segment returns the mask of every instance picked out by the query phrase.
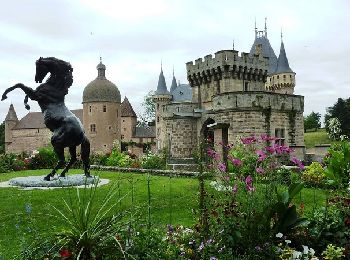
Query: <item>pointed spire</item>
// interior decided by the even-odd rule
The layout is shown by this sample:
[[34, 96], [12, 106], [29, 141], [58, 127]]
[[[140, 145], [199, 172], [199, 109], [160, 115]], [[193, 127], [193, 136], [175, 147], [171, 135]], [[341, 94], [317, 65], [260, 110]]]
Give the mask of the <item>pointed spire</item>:
[[267, 17], [265, 17], [265, 29], [264, 27], [265, 32], [265, 36], [267, 39]]
[[283, 42], [283, 35], [282, 26], [281, 29], [281, 42]]
[[135, 112], [132, 106], [127, 97], [126, 96], [121, 104], [121, 117], [137, 117]]
[[173, 76], [172, 83], [170, 89], [171, 94], [177, 87], [178, 86], [176, 80], [174, 73], [174, 66], [173, 69]]
[[234, 43], [234, 38], [233, 40], [233, 46], [232, 44], [233, 50], [235, 50]]
[[289, 64], [286, 53], [283, 41], [282, 40], [282, 33], [281, 36], [281, 43], [280, 52], [279, 56], [277, 60], [277, 65], [275, 73], [277, 74], [280, 73], [294, 73], [290, 67], [289, 68]]
[[170, 93], [167, 89], [166, 83], [165, 80], [163, 73], [162, 66], [162, 61], [161, 64], [161, 71], [159, 77], [156, 93], [155, 91], [155, 94], [170, 94]]
[[5, 119], [5, 121], [18, 121], [18, 119], [13, 105], [11, 102], [11, 104], [8, 111], [7, 115]]
[[97, 78], [102, 79], [106, 79], [105, 74], [106, 67], [102, 62], [102, 58], [100, 55], [100, 62], [97, 66], [98, 74]]
[[257, 38], [258, 32], [256, 22], [256, 16], [255, 18], [255, 40]]

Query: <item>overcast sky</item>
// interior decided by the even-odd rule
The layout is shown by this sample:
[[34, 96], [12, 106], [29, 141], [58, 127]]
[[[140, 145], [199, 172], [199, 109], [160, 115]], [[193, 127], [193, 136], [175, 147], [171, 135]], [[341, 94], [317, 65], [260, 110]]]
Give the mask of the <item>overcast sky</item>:
[[[101, 55], [106, 68], [106, 77], [118, 86], [123, 99], [126, 95], [137, 113], [141, 112], [141, 104], [145, 95], [156, 88], [162, 59], [164, 74], [169, 88], [171, 84], [173, 66], [177, 80], [183, 83], [187, 82], [185, 63], [223, 49], [231, 49], [233, 40], [237, 51], [248, 53], [254, 41], [254, 21], [256, 17], [258, 29], [263, 30], [265, 17], [267, 17], [268, 37], [277, 57], [280, 49], [280, 32], [283, 27], [283, 38], [290, 66], [296, 73], [296, 84], [295, 93], [305, 96], [305, 114], [315, 111], [324, 114], [325, 108], [334, 104], [338, 97], [346, 98], [350, 97], [350, 20], [349, 15], [350, 1], [346, 0], [283, 0], [247, 1], [231, 0], [109, 0], [16, 0], [6, 1], [2, 0], [0, 11], [0, 92], [19, 82], [31, 87], [38, 87], [34, 81], [35, 69], [35, 61], [41, 56], [45, 57], [52, 56], [71, 62], [73, 69], [74, 82], [66, 99], [67, 106], [71, 109], [82, 108], [82, 94], [85, 86], [97, 76], [96, 66]], [[22, 118], [27, 112], [23, 105], [24, 94], [19, 89], [8, 95], [8, 100], [0, 103], [0, 122], [4, 120], [10, 104], [14, 104], [18, 117]], [[40, 111], [35, 102], [30, 102], [33, 111]]]

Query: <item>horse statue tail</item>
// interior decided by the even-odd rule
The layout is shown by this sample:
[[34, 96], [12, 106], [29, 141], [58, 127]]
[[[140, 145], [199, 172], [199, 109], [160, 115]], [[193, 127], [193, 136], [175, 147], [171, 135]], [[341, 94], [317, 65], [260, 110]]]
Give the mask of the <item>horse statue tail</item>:
[[81, 157], [83, 164], [85, 176], [90, 177], [90, 162], [89, 158], [90, 154], [90, 143], [87, 137], [84, 135], [81, 145]]

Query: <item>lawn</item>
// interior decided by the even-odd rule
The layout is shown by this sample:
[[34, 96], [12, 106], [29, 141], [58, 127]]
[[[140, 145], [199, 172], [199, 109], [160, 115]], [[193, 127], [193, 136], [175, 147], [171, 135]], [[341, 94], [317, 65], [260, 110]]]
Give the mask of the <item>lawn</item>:
[[335, 141], [330, 140], [328, 136], [325, 129], [324, 128], [322, 129], [318, 129], [317, 131], [313, 132], [308, 132], [304, 133], [304, 139], [306, 148], [310, 148], [316, 146], [314, 145], [327, 144], [331, 144]]
[[[76, 199], [76, 188], [63, 188], [47, 190], [21, 190], [17, 188], [0, 188], [0, 255], [4, 259], [11, 259], [20, 252], [21, 246], [30, 233], [35, 232], [45, 233], [63, 229], [64, 223], [51, 215], [53, 204], [58, 208], [64, 208], [63, 200]], [[189, 178], [174, 178], [159, 176], [150, 176], [150, 188], [151, 222], [154, 227], [165, 228], [166, 224], [193, 226], [198, 217], [193, 210], [198, 211], [198, 179]], [[148, 208], [147, 175], [143, 174], [122, 173], [99, 171], [91, 171], [95, 175], [110, 179], [110, 184], [98, 188], [96, 200], [100, 201], [110, 188], [115, 187], [118, 195], [115, 201], [118, 210], [127, 214], [133, 218], [137, 218], [139, 223], [147, 223], [148, 217]], [[305, 211], [309, 212], [315, 207], [325, 203], [326, 192], [322, 190], [310, 189], [304, 189], [297, 199], [296, 203], [305, 202]], [[28, 171], [0, 174], [0, 182], [14, 177], [34, 175], [45, 175], [48, 170], [38, 170], [34, 171]], [[69, 174], [80, 173], [82, 170], [72, 170]], [[26, 212], [29, 204], [31, 213]]]

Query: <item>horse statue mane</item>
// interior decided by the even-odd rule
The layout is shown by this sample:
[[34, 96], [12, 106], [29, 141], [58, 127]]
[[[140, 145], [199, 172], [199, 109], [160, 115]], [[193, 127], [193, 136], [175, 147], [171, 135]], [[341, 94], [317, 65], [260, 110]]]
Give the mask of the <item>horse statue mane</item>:
[[[73, 68], [69, 63], [54, 57], [49, 57], [45, 58], [41, 57], [36, 61], [36, 68], [35, 83], [41, 83], [35, 90], [20, 83], [19, 83], [5, 90], [2, 96], [2, 100], [6, 99], [8, 93], [18, 88], [25, 92], [24, 105], [29, 111], [28, 99], [37, 101], [42, 111], [44, 118], [44, 122], [46, 126], [53, 133], [51, 140], [54, 150], [60, 160], [55, 167], [44, 179], [48, 181], [55, 175], [58, 169], [65, 165], [64, 148], [68, 147], [70, 152], [71, 158], [59, 176], [64, 177], [67, 172], [77, 159], [76, 152], [76, 146], [81, 145], [81, 156], [83, 163], [85, 176], [90, 177], [90, 167], [89, 161], [90, 149], [90, 143], [84, 132], [83, 126], [80, 121], [65, 105], [64, 100], [73, 81]], [[49, 73], [51, 74], [43, 84], [42, 82]]]

